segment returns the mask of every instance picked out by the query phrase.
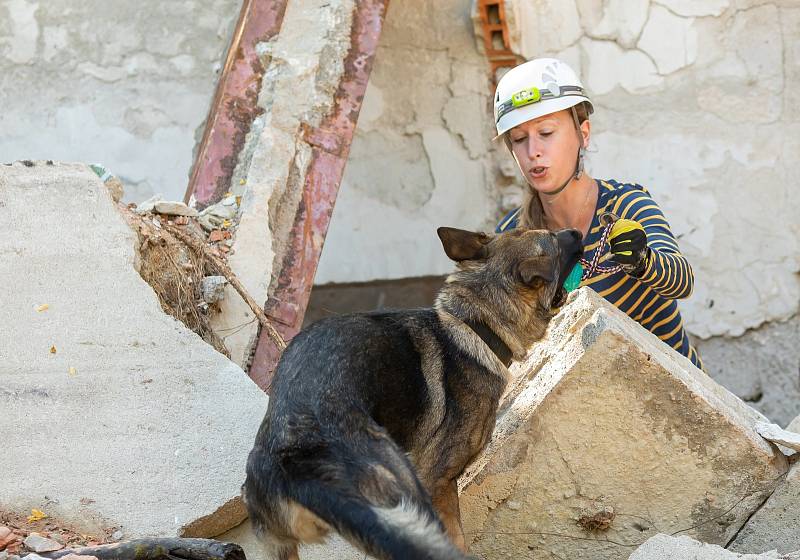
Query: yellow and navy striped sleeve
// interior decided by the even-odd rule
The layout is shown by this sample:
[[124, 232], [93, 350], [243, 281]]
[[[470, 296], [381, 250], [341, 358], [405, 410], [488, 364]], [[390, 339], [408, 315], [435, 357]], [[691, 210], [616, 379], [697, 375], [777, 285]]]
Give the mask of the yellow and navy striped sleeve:
[[[693, 364], [702, 369], [703, 365], [684, 328], [677, 300], [689, 296], [693, 288], [693, 273], [690, 265], [680, 252], [677, 243], [663, 214], [644, 188], [639, 185], [623, 184], [613, 180], [598, 180], [598, 198], [592, 222], [584, 241], [584, 259], [591, 261], [596, 251], [601, 251], [600, 264], [613, 265], [609, 258], [608, 247], [599, 247], [603, 227], [600, 222], [600, 216], [609, 211], [621, 218], [636, 220], [644, 227], [649, 248], [646, 268], [640, 279], [620, 271], [611, 273], [599, 272], [581, 281], [581, 286], [589, 287], [657, 337], [671, 348], [687, 357]], [[516, 209], [505, 216], [496, 227], [497, 233], [517, 228], [521, 209]]]
[[611, 206], [611, 212], [621, 218], [633, 220], [641, 224], [645, 230], [649, 250], [645, 269], [639, 278], [640, 281], [666, 299], [682, 299], [690, 296], [693, 290], [694, 280], [692, 268], [688, 261], [681, 253], [669, 225], [660, 209], [645, 190], [632, 189], [620, 196]]

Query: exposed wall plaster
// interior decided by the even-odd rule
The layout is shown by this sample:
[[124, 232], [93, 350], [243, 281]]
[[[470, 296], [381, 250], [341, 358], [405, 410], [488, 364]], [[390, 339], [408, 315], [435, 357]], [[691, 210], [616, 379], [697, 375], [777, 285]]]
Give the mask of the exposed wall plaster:
[[0, 160], [53, 159], [103, 163], [126, 182], [126, 200], [141, 201], [157, 191], [180, 200], [186, 187], [196, 132], [206, 117], [220, 66], [241, 3], [234, 0], [192, 0], [142, 3], [56, 0], [35, 3], [28, 0], [0, 0], [0, 130]]
[[491, 159], [493, 129], [490, 110], [491, 93], [485, 57], [478, 52], [472, 31], [469, 0], [448, 0], [422, 3], [391, 2], [352, 147], [316, 277], [316, 283], [364, 281], [441, 274], [452, 269], [436, 235], [436, 227], [442, 225], [480, 229], [491, 228], [498, 213], [498, 191], [493, 178], [497, 174]]

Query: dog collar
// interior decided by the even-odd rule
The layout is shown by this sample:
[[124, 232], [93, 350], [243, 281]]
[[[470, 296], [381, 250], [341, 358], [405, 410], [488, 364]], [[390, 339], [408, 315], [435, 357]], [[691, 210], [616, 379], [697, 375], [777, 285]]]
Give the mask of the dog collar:
[[511, 364], [513, 355], [512, 351], [500, 337], [484, 323], [478, 321], [464, 320], [465, 324], [471, 328], [484, 342], [507, 368]]

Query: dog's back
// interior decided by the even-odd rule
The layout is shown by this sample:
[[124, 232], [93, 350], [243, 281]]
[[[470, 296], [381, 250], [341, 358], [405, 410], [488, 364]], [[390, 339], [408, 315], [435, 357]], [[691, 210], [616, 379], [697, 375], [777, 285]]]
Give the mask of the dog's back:
[[377, 558], [460, 559], [465, 557], [449, 541], [426, 493], [404, 452], [414, 444], [409, 439], [428, 408], [428, 388], [418, 347], [420, 337], [436, 337], [439, 330], [435, 312], [430, 309], [343, 316], [320, 321], [299, 334], [284, 352], [276, 371], [269, 408], [248, 461], [248, 477], [243, 490], [253, 524], [278, 559], [292, 558], [299, 542], [321, 542], [330, 526]]

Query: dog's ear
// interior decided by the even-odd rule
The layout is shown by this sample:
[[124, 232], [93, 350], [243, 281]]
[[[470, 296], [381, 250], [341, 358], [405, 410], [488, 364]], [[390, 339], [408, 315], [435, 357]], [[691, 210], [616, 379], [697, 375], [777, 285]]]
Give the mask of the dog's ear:
[[545, 283], [552, 283], [555, 279], [555, 274], [553, 268], [552, 260], [547, 256], [529, 258], [522, 260], [518, 266], [517, 271], [520, 281], [524, 284], [531, 287], [537, 287]]
[[444, 227], [438, 227], [437, 233], [442, 243], [445, 252], [450, 259], [457, 262], [468, 260], [484, 259], [487, 255], [486, 245], [491, 241], [491, 237], [484, 233], [478, 233], [454, 228]]

